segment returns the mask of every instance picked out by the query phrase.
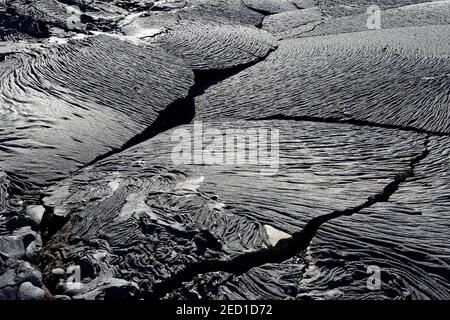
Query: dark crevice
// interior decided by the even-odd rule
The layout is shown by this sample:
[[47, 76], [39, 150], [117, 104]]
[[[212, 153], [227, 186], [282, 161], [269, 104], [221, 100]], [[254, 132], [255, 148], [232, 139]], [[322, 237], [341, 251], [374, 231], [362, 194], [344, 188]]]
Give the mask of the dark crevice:
[[281, 263], [291, 258], [307, 249], [321, 227], [321, 226], [330, 221], [345, 216], [350, 216], [370, 207], [376, 203], [387, 202], [398, 189], [401, 184], [414, 175], [415, 166], [428, 156], [429, 152], [428, 147], [428, 143], [429, 137], [427, 136], [424, 146], [424, 151], [419, 155], [411, 159], [408, 169], [398, 175], [379, 193], [369, 198], [361, 205], [341, 211], [335, 211], [329, 214], [317, 217], [309, 221], [301, 231], [293, 233], [291, 238], [280, 240], [275, 246], [243, 254], [225, 261], [221, 260], [212, 260], [204, 261], [189, 266], [182, 271], [175, 274], [168, 280], [155, 284], [151, 293], [141, 293], [140, 298], [152, 300], [153, 299], [159, 299], [179, 288], [186, 282], [192, 281], [195, 277], [206, 273], [223, 272], [229, 273], [238, 276], [248, 272], [250, 269], [271, 263]]
[[41, 21], [36, 20], [32, 17], [22, 16], [18, 14], [8, 7], [5, 12], [0, 12], [0, 39], [6, 39], [6, 36], [12, 35], [16, 32], [26, 34], [38, 38], [45, 38], [49, 36], [49, 30], [45, 23]]
[[[152, 9], [156, 5], [152, 2], [139, 2], [115, 1], [115, 5], [122, 8], [127, 10], [132, 13], [138, 10], [142, 12]], [[97, 6], [99, 3], [93, 0], [86, 1], [74, 0], [56, 0], [59, 2], [68, 5], [72, 6], [76, 6], [84, 12], [102, 12]], [[101, 1], [100, 3], [100, 9], [101, 7]]]
[[195, 85], [192, 91], [192, 94], [194, 98], [199, 96], [203, 94], [208, 88], [225, 80], [226, 79], [231, 77], [255, 65], [260, 62], [265, 60], [270, 54], [272, 52], [276, 50], [276, 48], [272, 48], [265, 57], [258, 57], [255, 61], [248, 63], [229, 68], [217, 70], [217, 69], [204, 70], [200, 70], [194, 71], [195, 77]]
[[[195, 97], [204, 93], [207, 88], [227, 78], [232, 76], [264, 59], [264, 57], [255, 62], [227, 69], [219, 70], [194, 71], [195, 79], [194, 84], [190, 89], [187, 97], [176, 100], [160, 113], [155, 122], [139, 134], [133, 137], [120, 147], [97, 157], [89, 163], [83, 166], [72, 174], [81, 170], [113, 155], [124, 151], [138, 144], [148, 140], [166, 131], [178, 126], [191, 123], [195, 114]], [[61, 217], [53, 213], [53, 208], [45, 205], [43, 201], [44, 194], [40, 194], [41, 198], [39, 204], [43, 205], [46, 210], [41, 225], [41, 234], [44, 248], [52, 236], [60, 231], [67, 221], [69, 217]], [[56, 183], [67, 178], [61, 178], [51, 182]]]
[[194, 113], [194, 101], [193, 97], [190, 93], [186, 98], [178, 99], [161, 112], [155, 121], [143, 131], [124, 143], [121, 147], [113, 149], [106, 153], [96, 157], [95, 159], [81, 167], [78, 171], [79, 171], [115, 154], [122, 152], [136, 145], [154, 137], [159, 134], [165, 131], [180, 125], [187, 124], [193, 119]]
[[260, 10], [250, 7], [242, 0], [241, 0], [242, 4], [248, 9], [258, 13], [262, 15], [263, 16], [262, 18], [257, 25], [254, 26], [260, 29], [262, 28], [263, 22], [265, 18], [266, 17], [272, 14], [273, 13], [267, 12], [269, 11]]
[[45, 244], [49, 241], [51, 237], [57, 233], [65, 224], [68, 220], [68, 217], [60, 216], [54, 214], [54, 210], [52, 207], [44, 205], [45, 211], [41, 223], [40, 227], [40, 231], [41, 237], [43, 244]]
[[264, 17], [274, 14], [272, 13], [271, 12], [260, 9], [253, 8], [246, 5], [247, 8], [260, 14], [264, 16]]
[[[289, 2], [294, 6], [295, 6], [297, 10], [307, 9], [309, 7], [303, 7], [300, 5], [294, 2]], [[317, 6], [317, 3], [314, 4]]]
[[268, 11], [257, 9], [249, 6], [244, 2], [246, 1], [241, 0], [241, 3], [248, 9], [258, 13], [264, 16], [271, 15], [272, 13]]
[[5, 174], [10, 178], [10, 184], [9, 188], [10, 194], [18, 198], [27, 203], [27, 205], [34, 204], [39, 204], [39, 200], [40, 190], [45, 186], [35, 184], [31, 182], [24, 176], [18, 173], [7, 170], [4, 170]]
[[[387, 202], [398, 189], [401, 184], [414, 175], [414, 167], [430, 153], [427, 148], [422, 154], [411, 160], [409, 168], [398, 176], [379, 193], [359, 206], [341, 211], [335, 211], [327, 215], [317, 217], [308, 222], [302, 230], [293, 234], [291, 238], [281, 240], [273, 247], [243, 254], [226, 261], [214, 260], [205, 261], [189, 266], [169, 279], [154, 285], [151, 293], [141, 293], [137, 298], [152, 299], [158, 299], [182, 286], [184, 282], [192, 281], [198, 275], [215, 272], [225, 272], [235, 275], [240, 275], [256, 267], [269, 263], [279, 263], [287, 260], [307, 249], [321, 226], [331, 220], [344, 216], [350, 216], [379, 202]], [[155, 123], [138, 135], [129, 140], [120, 148], [98, 157], [87, 165], [91, 165], [116, 153], [121, 152], [137, 144], [147, 140], [165, 131], [180, 125], [190, 123], [195, 116], [195, 97], [203, 94], [206, 89], [213, 85], [222, 81], [259, 62], [259, 61], [247, 65], [223, 70], [195, 71], [195, 85], [191, 88], [187, 97], [176, 101], [170, 105], [160, 114]], [[335, 123], [346, 123], [367, 126], [406, 130], [421, 133], [430, 133], [424, 130], [353, 120], [344, 120], [333, 118], [299, 117], [292, 117], [279, 115], [269, 117], [249, 120], [285, 120], [308, 121]], [[50, 237], [59, 231], [65, 222], [64, 218], [59, 219], [52, 214], [52, 208], [46, 207], [46, 213], [43, 223], [42, 234], [44, 247]], [[428, 143], [428, 135], [427, 139], [426, 148]]]
[[88, 3], [83, 2], [85, 1], [67, 0], [57, 0], [58, 2], [71, 6], [77, 6], [81, 11], [85, 12], [89, 10], [93, 11], [95, 12], [96, 10], [98, 13], [98, 10], [97, 10], [92, 6], [90, 5], [95, 1], [91, 1]]
[[389, 124], [385, 124], [364, 120], [353, 119], [347, 118], [348, 119], [343, 119], [332, 117], [301, 116], [290, 116], [278, 114], [279, 115], [274, 115], [265, 117], [253, 118], [248, 118], [247, 121], [255, 121], [278, 120], [303, 121], [317, 122], [326, 123], [349, 124], [357, 126], [372, 127], [405, 131], [429, 135], [429, 134], [437, 136], [450, 136], [450, 133], [447, 133], [417, 128], [409, 126], [405, 126]]
[[[321, 14], [321, 18], [320, 20], [316, 20], [309, 22], [304, 23], [292, 29], [298, 28], [302, 26], [307, 26], [312, 24], [313, 26], [310, 30], [306, 31], [303, 32], [299, 35], [287, 37], [282, 39], [282, 40], [295, 39], [300, 37], [300, 35], [301, 35], [305, 37], [311, 37], [307, 34], [310, 33], [314, 31], [318, 26], [324, 24], [325, 22], [326, 15], [323, 10], [323, 9], [319, 7], [320, 12]], [[292, 2], [292, 3], [298, 10], [307, 9], [309, 8], [302, 8], [298, 5], [296, 3]], [[315, 6], [318, 6], [318, 3], [316, 1]]]
[[260, 62], [266, 58], [265, 57], [250, 63], [230, 68], [217, 70], [218, 69], [202, 70], [194, 71], [195, 78], [194, 85], [189, 91], [187, 97], [179, 99], [174, 102], [161, 112], [153, 124], [129, 140], [121, 146], [97, 157], [93, 160], [80, 168], [78, 171], [81, 170], [115, 154], [122, 152], [136, 145], [146, 141], [166, 131], [174, 128], [178, 126], [191, 123], [195, 115], [195, 98], [201, 95], [210, 87]]

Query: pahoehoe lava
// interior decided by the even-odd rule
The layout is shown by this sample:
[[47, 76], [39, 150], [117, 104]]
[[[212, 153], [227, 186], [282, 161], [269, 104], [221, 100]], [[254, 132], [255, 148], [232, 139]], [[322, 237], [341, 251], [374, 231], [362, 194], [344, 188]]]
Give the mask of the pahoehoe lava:
[[[189, 89], [193, 86], [193, 72], [184, 66], [182, 61], [158, 47], [143, 48], [106, 36], [95, 36], [46, 49], [41, 52], [16, 55], [9, 59], [0, 80], [2, 85], [2, 125], [0, 150], [3, 170], [12, 171], [34, 182], [44, 184], [50, 180], [66, 176], [76, 169], [92, 160], [97, 156], [119, 147], [149, 126], [167, 106], [179, 99], [187, 97]], [[141, 79], [140, 84], [131, 79], [132, 73], [134, 79]]]
[[197, 119], [214, 119], [220, 113], [222, 117], [229, 119], [237, 118], [258, 119], [272, 116], [330, 118], [343, 120], [360, 121], [423, 130], [428, 132], [449, 134], [448, 107], [449, 102], [448, 89], [448, 77], [449, 61], [448, 50], [450, 43], [447, 36], [450, 30], [448, 24], [439, 26], [414, 27], [368, 32], [357, 32], [329, 36], [311, 37], [281, 41], [277, 50], [262, 62], [208, 89], [205, 94], [196, 99]]
[[[0, 300], [272, 299], [450, 299], [449, 173], [450, 97], [450, 1], [400, 0], [207, 0], [10, 0], [0, 3]], [[370, 288], [368, 271], [379, 268], [381, 284], [376, 291]], [[79, 269], [77, 285], [64, 281], [74, 266]], [[370, 27], [380, 9], [378, 25]]]
[[[169, 139], [175, 130], [191, 130], [193, 126], [179, 127], [110, 157], [82, 170], [70, 179], [57, 184], [44, 199], [45, 206], [53, 208], [54, 215], [67, 217], [68, 223], [46, 244], [41, 263], [45, 267], [44, 278], [51, 279], [51, 270], [86, 259], [95, 266], [97, 280], [88, 280], [83, 292], [77, 292], [75, 296], [88, 295], [92, 288], [91, 281], [97, 284], [106, 277], [137, 281], [136, 286], [140, 288], [139, 296], [153, 298], [167, 292], [166, 289], [199, 273], [222, 270], [238, 272], [260, 263], [281, 260], [305, 248], [320, 225], [329, 219], [361, 209], [384, 198], [375, 194], [394, 192], [393, 187], [408, 175], [410, 164], [421, 158], [424, 152], [416, 140], [425, 141], [419, 134], [410, 140], [410, 133], [397, 132], [398, 136], [390, 137], [385, 129], [371, 129], [367, 131], [353, 125], [335, 125], [332, 129], [328, 125], [305, 122], [293, 124], [289, 121], [238, 122], [230, 126], [211, 123], [211, 127], [242, 128], [253, 126], [284, 128], [280, 148], [284, 159], [292, 159], [280, 167], [280, 174], [258, 177], [259, 166], [250, 165], [225, 171], [214, 166], [190, 165], [183, 167], [163, 167], [157, 164], [170, 162], [171, 150], [176, 143]], [[171, 224], [180, 225], [176, 234], [165, 236], [166, 241], [183, 241], [183, 233], [190, 229], [215, 236], [203, 244], [207, 247], [222, 243], [219, 256], [201, 257], [189, 260], [181, 250], [176, 260], [168, 260], [163, 268], [174, 268], [167, 280], [159, 274], [165, 257], [159, 256], [159, 269], [151, 271], [155, 264], [147, 264], [147, 272], [141, 273], [142, 263], [154, 255], [137, 243], [148, 243], [150, 234], [145, 233], [148, 227], [168, 229]], [[292, 234], [292, 241], [278, 244], [274, 239], [268, 249], [259, 249], [268, 245], [271, 240], [267, 233], [267, 225], [285, 235]], [[280, 203], [271, 201], [273, 189], [288, 192]], [[356, 168], [366, 168], [362, 171], [349, 171], [336, 182], [335, 176], [350, 164]], [[250, 177], [256, 181], [254, 191], [242, 183]], [[295, 189], [288, 190], [287, 186], [298, 180], [305, 181]], [[107, 251], [102, 261], [96, 261], [97, 251]], [[395, 159], [391, 158], [391, 145], [397, 146]], [[373, 144], [373, 149], [364, 151], [366, 143]], [[149, 277], [156, 277], [151, 286], [146, 282]], [[173, 245], [172, 249], [186, 250], [183, 246]], [[312, 198], [309, 190], [316, 190], [317, 195]], [[121, 267], [114, 272], [116, 263]], [[181, 264], [177, 269], [173, 261]], [[325, 133], [317, 138], [318, 131]], [[356, 156], [348, 156], [356, 150]], [[340, 195], [345, 189], [346, 197]], [[122, 242], [132, 235], [131, 240]], [[330, 202], [323, 202], [326, 196]], [[303, 148], [294, 147], [299, 143]], [[248, 254], [242, 252], [251, 249]]]

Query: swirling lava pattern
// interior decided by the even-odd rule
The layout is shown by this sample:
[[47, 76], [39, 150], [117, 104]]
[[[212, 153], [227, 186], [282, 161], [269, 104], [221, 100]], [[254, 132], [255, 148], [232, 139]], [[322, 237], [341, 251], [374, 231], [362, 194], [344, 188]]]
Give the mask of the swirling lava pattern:
[[[450, 180], [449, 176], [450, 130], [450, 1], [379, 0], [381, 30], [369, 28], [371, 0], [181, 0], [151, 1], [12, 0], [0, 9], [0, 299], [32, 299], [450, 299]], [[74, 266], [79, 267], [80, 287], [62, 280]], [[75, 15], [76, 25], [71, 25], [70, 15]]]
[[[379, 203], [350, 217], [343, 217], [331, 221], [319, 231], [305, 255], [300, 255], [280, 264], [270, 264], [251, 270], [246, 274], [237, 278], [215, 274], [202, 283], [194, 282], [172, 295], [177, 298], [192, 296], [192, 292], [215, 292], [215, 298], [254, 299], [262, 298], [268, 299], [292, 297], [298, 299], [352, 299], [356, 298], [373, 299], [449, 299], [449, 282], [448, 271], [450, 260], [450, 237], [447, 231], [449, 227], [448, 216], [449, 204], [448, 199], [449, 169], [448, 158], [449, 150], [447, 137], [431, 138], [427, 146], [431, 153], [414, 168], [414, 176], [410, 178], [390, 197], [389, 202]], [[374, 267], [379, 268], [381, 281], [379, 290], [371, 290], [367, 285], [369, 274], [368, 270]]]
[[[349, 16], [333, 19], [321, 19], [311, 14], [309, 10], [300, 10], [274, 15], [266, 18], [263, 25], [264, 29], [272, 32], [280, 38], [287, 38], [306, 37], [326, 35], [365, 31], [368, 29], [368, 13]], [[446, 0], [426, 3], [410, 5], [398, 8], [384, 10], [380, 12], [380, 28], [387, 29], [406, 27], [414, 27], [434, 25], [445, 25], [450, 23], [450, 1]], [[298, 27], [299, 22], [314, 22], [315, 22], [309, 31], [305, 26]], [[319, 11], [316, 6], [315, 12]], [[369, 20], [369, 24], [374, 23]], [[285, 24], [281, 23], [285, 20]]]
[[276, 48], [277, 44], [270, 34], [253, 27], [236, 26], [228, 25], [214, 25], [206, 24], [191, 23], [183, 25], [179, 25], [172, 31], [168, 31], [156, 40], [158, 44], [171, 53], [185, 60], [193, 70], [214, 70], [227, 69], [256, 62], [265, 58], [270, 52]]
[[[350, 297], [364, 292], [368, 297], [375, 298], [381, 295], [392, 298], [428, 299], [433, 298], [450, 299], [449, 273], [450, 255], [449, 216], [448, 187], [450, 182], [449, 173], [449, 138], [430, 138], [429, 149], [431, 154], [415, 168], [415, 176], [407, 180], [391, 198], [389, 203], [378, 204], [354, 216], [334, 221], [320, 232], [311, 250], [318, 256], [317, 261], [333, 259], [346, 260], [345, 265], [335, 266], [328, 271], [329, 277], [338, 273], [343, 281], [339, 284]], [[366, 272], [365, 267], [376, 264], [381, 270], [381, 292], [368, 292], [363, 281], [351, 281], [352, 274]], [[354, 240], [349, 242], [350, 236]], [[328, 263], [321, 263], [324, 267]]]
[[448, 88], [449, 82], [450, 59], [448, 54], [450, 46], [449, 38], [450, 26], [436, 26], [385, 30], [287, 40], [280, 42], [279, 48], [264, 61], [208, 89], [204, 95], [198, 97], [196, 101], [197, 119], [213, 119], [218, 117], [256, 119], [275, 117], [304, 117], [342, 121], [359, 121], [382, 125], [415, 129], [439, 133], [450, 133]]
[[[191, 133], [193, 146], [207, 136], [194, 136], [193, 126], [180, 127], [87, 168], [51, 189], [49, 196], [43, 202], [49, 207], [53, 207], [55, 215], [68, 216], [68, 222], [46, 247], [43, 261], [48, 277], [53, 268], [75, 264], [95, 264], [96, 273], [85, 275], [86, 286], [76, 297], [87, 295], [92, 288], [89, 279], [100, 277], [120, 278], [135, 282], [143, 294], [153, 292], [152, 285], [166, 280], [169, 275], [178, 273], [205, 259], [229, 260], [245, 252], [274, 245], [280, 236], [287, 237], [292, 233], [302, 229], [312, 218], [335, 211], [355, 207], [382, 191], [386, 186], [407, 170], [412, 159], [424, 152], [425, 137], [399, 131], [362, 128], [351, 125], [333, 125], [304, 122], [292, 123], [288, 121], [264, 121], [260, 122], [237, 122], [232, 125], [210, 124], [206, 127], [225, 129], [260, 129], [281, 128], [280, 145], [280, 157], [285, 160], [274, 175], [260, 175], [262, 164], [225, 166], [215, 165], [171, 165], [172, 150], [176, 145], [173, 136], [181, 132], [185, 138]], [[95, 261], [98, 251], [103, 252], [102, 261]]]
[[62, 177], [99, 156], [122, 145], [155, 121], [162, 110], [175, 101], [186, 97], [193, 82], [193, 75], [191, 70], [184, 66], [181, 60], [156, 47], [143, 48], [106, 36], [98, 36], [75, 41], [60, 46], [48, 48], [38, 53], [32, 52], [15, 56], [7, 61], [8, 65], [2, 73], [0, 80], [2, 86], [0, 101], [2, 107], [0, 137], [0, 155], [3, 169], [23, 178], [40, 184]]
[[312, 30], [318, 27], [322, 21], [323, 16], [321, 11], [317, 6], [305, 9], [285, 12], [268, 16], [263, 20], [262, 29], [263, 29], [271, 33], [278, 38], [282, 39], [284, 38], [293, 37], [293, 35], [301, 35], [305, 33], [309, 35]]

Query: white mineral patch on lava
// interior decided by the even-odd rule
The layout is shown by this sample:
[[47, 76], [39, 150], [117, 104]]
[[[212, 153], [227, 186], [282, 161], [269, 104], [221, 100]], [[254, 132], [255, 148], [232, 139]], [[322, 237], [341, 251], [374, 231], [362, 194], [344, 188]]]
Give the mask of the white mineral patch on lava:
[[190, 192], [197, 192], [205, 178], [204, 176], [200, 176], [200, 177], [193, 178], [180, 182], [175, 186], [175, 190], [185, 191]]
[[269, 225], [264, 225], [264, 228], [268, 237], [268, 240], [271, 245], [274, 246], [282, 239], [286, 239], [291, 237], [292, 236], [285, 232], [284, 232], [273, 227]]
[[153, 212], [151, 208], [147, 205], [145, 201], [147, 198], [147, 193], [144, 191], [137, 193], [133, 193], [127, 196], [126, 201], [121, 210], [119, 214], [118, 220], [123, 221], [128, 219], [132, 217], [137, 217], [140, 213], [144, 213], [154, 220], [157, 220], [158, 218]]
[[108, 183], [108, 186], [111, 188], [112, 192], [118, 191], [117, 190], [120, 186], [120, 185], [123, 180], [123, 179], [119, 177], [119, 173], [118, 174], [117, 172], [113, 173], [113, 177], [114, 176], [113, 180]]

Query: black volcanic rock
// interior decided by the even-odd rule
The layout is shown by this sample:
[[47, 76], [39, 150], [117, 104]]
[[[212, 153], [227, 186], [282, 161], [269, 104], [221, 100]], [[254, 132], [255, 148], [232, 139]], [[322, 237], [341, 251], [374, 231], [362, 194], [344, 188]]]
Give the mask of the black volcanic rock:
[[26, 39], [32, 36], [39, 37], [45, 37], [49, 35], [49, 31], [47, 26], [44, 23], [37, 21], [30, 17], [24, 17], [12, 15], [8, 13], [4, 12], [0, 12], [0, 38], [2, 41], [15, 40]]
[[132, 29], [151, 29], [155, 28], [160, 29], [167, 28], [171, 29], [177, 26], [179, 22], [190, 22], [212, 24], [231, 25], [260, 26], [265, 16], [245, 6], [241, 0], [190, 0], [188, 5], [179, 9], [164, 11], [152, 11], [147, 14], [142, 14], [132, 18], [130, 22], [126, 24], [125, 33], [129, 33]]
[[259, 25], [264, 17], [265, 16], [249, 8], [240, 0], [190, 0], [188, 5], [185, 10], [181, 10], [176, 14], [182, 19], [197, 21], [209, 21], [227, 23], [250, 25]]
[[[390, 199], [388, 203], [381, 203], [364, 210], [360, 214], [333, 221], [320, 231], [310, 250], [320, 264], [322, 272], [329, 274], [328, 279], [334, 274], [346, 275], [346, 280], [337, 288], [349, 296], [365, 292], [373, 298], [381, 298], [384, 293], [384, 298], [429, 299], [450, 299], [450, 278], [448, 270], [450, 259], [449, 209], [450, 205], [448, 188], [450, 184], [449, 149], [449, 137], [431, 137], [428, 145], [429, 155], [414, 167], [414, 176], [407, 180]], [[381, 270], [381, 291], [370, 292], [367, 288], [366, 281], [356, 281], [352, 275], [356, 273], [366, 273], [367, 266], [377, 265]], [[345, 266], [331, 266], [326, 262], [332, 259], [346, 260]], [[393, 287], [398, 288], [389, 293], [388, 289]]]
[[445, 91], [449, 84], [448, 71], [450, 64], [449, 53], [450, 43], [447, 36], [450, 31], [449, 25], [402, 28], [296, 39], [281, 41], [277, 50], [262, 62], [243, 71], [211, 87], [202, 95], [196, 99], [196, 118], [206, 120], [221, 117], [225, 119], [307, 118], [331, 121], [349, 121], [422, 130], [439, 133], [450, 133], [450, 120], [448, 116], [448, 97]]
[[[0, 300], [85, 299], [89, 300], [228, 299], [450, 299], [449, 173], [450, 93], [450, 15], [449, 1], [403, 0], [11, 0], [0, 2]], [[379, 7], [379, 25], [373, 25]]]
[[[263, 24], [263, 28], [281, 38], [309, 37], [314, 36], [328, 35], [355, 32], [367, 31], [369, 17], [367, 13], [322, 20], [319, 17], [317, 8], [310, 8], [312, 9], [288, 12], [266, 17]], [[446, 25], [450, 24], [450, 3], [447, 1], [437, 1], [433, 2], [410, 5], [398, 8], [382, 10], [380, 14], [380, 28], [387, 29], [406, 27], [415, 27], [435, 25]]]
[[159, 48], [149, 46], [145, 48], [106, 36], [98, 36], [70, 42], [66, 44], [50, 47], [37, 54], [33, 53], [15, 56], [3, 63], [4, 70], [0, 77], [1, 89], [0, 100], [3, 106], [2, 119], [2, 129], [0, 133], [0, 154], [3, 170], [13, 172], [26, 181], [45, 183], [52, 179], [66, 176], [72, 171], [113, 149], [120, 147], [135, 135], [147, 128], [158, 118], [160, 112], [177, 100], [186, 98], [193, 83], [193, 75], [191, 70], [184, 66], [184, 62]]
[[[363, 297], [371, 299], [448, 299], [450, 290], [449, 284], [448, 267], [450, 263], [450, 241], [448, 215], [450, 205], [448, 191], [450, 181], [449, 172], [449, 137], [431, 137], [425, 148], [429, 151], [424, 158], [410, 169], [410, 176], [390, 198], [388, 202], [381, 202], [350, 216], [345, 216], [330, 221], [322, 227], [306, 252], [280, 264], [269, 264], [253, 269], [240, 277], [232, 277], [225, 273], [208, 274], [207, 280], [191, 282], [174, 292], [170, 297], [177, 298], [189, 296], [191, 291], [209, 293], [208, 298], [229, 299], [284, 299], [288, 297], [299, 299], [358, 299]], [[380, 288], [374, 290], [368, 287], [368, 279], [373, 273], [374, 268], [380, 268]]]
[[279, 240], [301, 230], [311, 219], [339, 210], [345, 210], [359, 205], [380, 192], [399, 175], [406, 171], [411, 160], [422, 153], [424, 138], [420, 135], [374, 128], [361, 128], [350, 125], [336, 125], [282, 121], [265, 121], [261, 122], [240, 122], [224, 125], [218, 123], [204, 124], [204, 129], [280, 129], [280, 166], [278, 171], [266, 161], [258, 164], [227, 165], [177, 164], [172, 161], [173, 149], [177, 144], [175, 137], [187, 137], [193, 126], [182, 126], [106, 159], [57, 184], [48, 191], [48, 197], [44, 199], [45, 205], [53, 210], [55, 216], [66, 217], [67, 223], [48, 242], [40, 261], [47, 277], [54, 268], [80, 264], [81, 260], [88, 259], [96, 272], [83, 280], [85, 284], [79, 292], [66, 292], [62, 288], [62, 293], [77, 296], [89, 295], [94, 283], [112, 278], [136, 283], [142, 295], [163, 295], [170, 292], [172, 279], [195, 276], [196, 272], [220, 271], [223, 263], [225, 271], [234, 269], [233, 261], [241, 256], [278, 245]]
[[9, 11], [21, 17], [27, 17], [46, 24], [63, 28], [66, 28], [68, 19], [72, 15], [67, 9], [66, 5], [56, 0], [36, 0], [32, 1], [22, 0], [17, 0], [13, 1], [9, 1], [7, 4]]
[[42, 241], [40, 236], [37, 231], [32, 230], [31, 222], [24, 217], [23, 210], [23, 202], [15, 196], [11, 194], [11, 182], [8, 176], [0, 169], [0, 300], [33, 299], [44, 299], [44, 293], [41, 273], [32, 266], [30, 261], [35, 261], [37, 255], [42, 245]]
[[153, 11], [147, 14], [129, 16], [119, 23], [120, 30], [128, 37], [136, 40], [140, 43], [147, 43], [159, 45], [169, 52], [185, 60], [194, 71], [211, 71], [238, 68], [264, 59], [273, 50], [277, 47], [276, 41], [270, 34], [255, 27], [261, 23], [263, 15], [245, 7], [241, 1], [227, 3], [223, 1], [209, 1], [195, 0], [189, 2], [189, 5], [176, 9], [165, 11]]
[[290, 2], [294, 4], [298, 9], [304, 9], [312, 7], [316, 5], [316, 0], [290, 0]]
[[185, 60], [193, 70], [215, 70], [228, 69], [256, 62], [265, 58], [277, 45], [275, 39], [268, 33], [249, 26], [222, 25], [191, 23], [181, 24], [157, 37], [155, 41], [167, 51]]
[[368, 7], [376, 5], [383, 10], [420, 3], [432, 2], [435, 0], [379, 0], [375, 1], [369, 0], [318, 0], [317, 3], [321, 8], [325, 14], [334, 17], [348, 16], [357, 14], [366, 13]]

